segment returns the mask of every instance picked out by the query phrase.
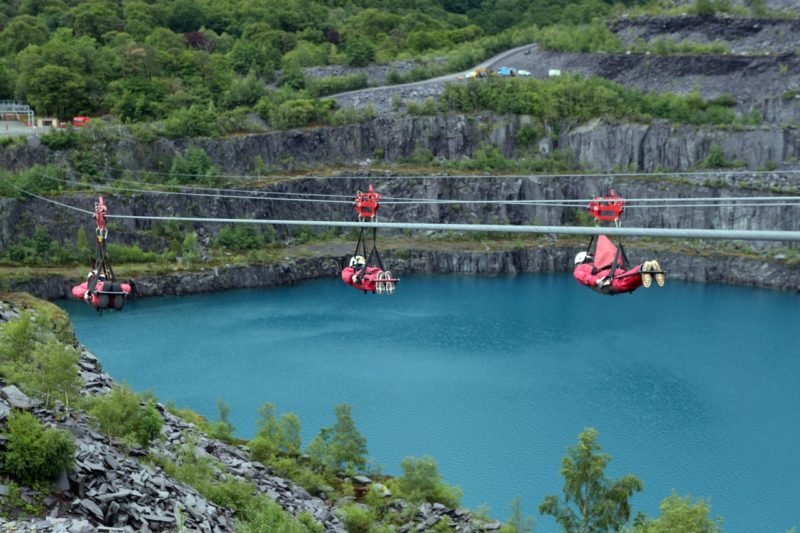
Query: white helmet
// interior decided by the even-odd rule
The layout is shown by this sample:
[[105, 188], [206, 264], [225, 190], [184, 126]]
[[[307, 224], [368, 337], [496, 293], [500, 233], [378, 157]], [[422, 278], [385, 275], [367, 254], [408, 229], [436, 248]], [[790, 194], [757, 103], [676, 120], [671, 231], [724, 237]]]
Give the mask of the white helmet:
[[349, 266], [352, 267], [360, 267], [364, 266], [365, 262], [365, 260], [363, 256], [357, 255], [358, 256], [353, 256], [350, 260]]
[[587, 257], [587, 253], [585, 251], [581, 251], [576, 255], [574, 260], [574, 264], [577, 265], [584, 263]]

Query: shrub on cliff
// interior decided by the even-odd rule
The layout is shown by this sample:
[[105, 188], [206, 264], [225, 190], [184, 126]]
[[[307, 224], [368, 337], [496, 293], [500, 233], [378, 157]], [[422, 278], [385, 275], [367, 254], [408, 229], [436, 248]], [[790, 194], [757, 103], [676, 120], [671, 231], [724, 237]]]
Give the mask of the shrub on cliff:
[[94, 417], [100, 430], [110, 436], [118, 438], [147, 447], [151, 441], [159, 435], [163, 420], [150, 399], [145, 406], [141, 406], [141, 398], [128, 387], [121, 385], [115, 385], [111, 393], [104, 396], [95, 397], [89, 400], [89, 414]]
[[320, 97], [332, 94], [365, 88], [368, 86], [368, 80], [366, 74], [354, 74], [339, 76], [334, 76], [311, 79], [306, 83], [306, 87], [313, 96]]
[[201, 137], [215, 137], [219, 135], [220, 131], [217, 112], [213, 105], [206, 107], [199, 105], [193, 105], [188, 108], [180, 109], [175, 110], [164, 123], [165, 131], [165, 135], [170, 138]]
[[75, 446], [72, 436], [67, 432], [45, 427], [31, 413], [14, 410], [8, 417], [6, 433], [7, 439], [6, 450], [3, 456], [4, 470], [21, 483], [30, 484], [55, 478], [62, 471], [71, 467], [74, 461]]
[[173, 161], [170, 170], [170, 179], [174, 182], [180, 184], [202, 184], [215, 186], [220, 184], [217, 176], [218, 170], [213, 164], [210, 157], [202, 148], [195, 146], [190, 146], [182, 156], [177, 156]]
[[412, 502], [438, 502], [455, 509], [458, 505], [463, 492], [458, 486], [448, 486], [442, 479], [434, 459], [426, 456], [419, 459], [412, 457], [405, 458], [400, 464], [404, 474], [395, 480], [395, 487], [401, 496]]
[[302, 98], [284, 101], [269, 111], [269, 123], [272, 128], [277, 129], [287, 129], [304, 127], [317, 123], [326, 123], [334, 103], [331, 101], [318, 101]]

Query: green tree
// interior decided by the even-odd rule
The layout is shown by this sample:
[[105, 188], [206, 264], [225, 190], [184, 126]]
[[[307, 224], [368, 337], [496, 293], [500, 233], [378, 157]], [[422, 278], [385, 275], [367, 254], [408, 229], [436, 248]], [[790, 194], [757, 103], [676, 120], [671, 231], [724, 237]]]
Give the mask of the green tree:
[[629, 500], [633, 493], [642, 490], [643, 484], [638, 478], [629, 474], [618, 480], [613, 480], [606, 477], [604, 471], [611, 459], [610, 455], [601, 452], [601, 448], [596, 441], [598, 433], [594, 428], [586, 428], [579, 436], [578, 445], [568, 448], [567, 455], [562, 459], [561, 474], [565, 481], [563, 489], [564, 497], [562, 502], [556, 495], [546, 496], [539, 508], [540, 513], [554, 516], [565, 533], [602, 533], [610, 531], [617, 531], [628, 521], [631, 511]]
[[300, 435], [301, 429], [299, 418], [295, 413], [283, 413], [280, 418], [279, 422], [281, 439], [281, 451], [288, 454], [296, 455], [300, 453], [301, 439]]
[[279, 420], [276, 416], [274, 404], [267, 402], [260, 407], [258, 412], [260, 417], [257, 423], [258, 428], [254, 439], [249, 443], [253, 459], [263, 462], [266, 462], [279, 452], [290, 454], [299, 454], [300, 446], [300, 425], [299, 418], [293, 413], [285, 413], [281, 415]]
[[662, 501], [659, 507], [660, 515], [652, 521], [646, 521], [642, 524], [633, 526], [632, 533], [721, 533], [721, 519], [713, 520], [709, 517], [709, 506], [704, 500], [700, 499], [693, 505], [690, 495], [682, 498], [673, 493]]
[[73, 439], [69, 433], [50, 428], [46, 428], [31, 413], [14, 410], [8, 417], [6, 435], [8, 439], [3, 457], [5, 471], [21, 483], [30, 484], [55, 478], [62, 471], [71, 467], [74, 461], [75, 448]]
[[74, 29], [76, 34], [96, 38], [94, 39], [101, 40], [105, 34], [114, 31], [120, 31], [124, 28], [124, 23], [118, 16], [115, 7], [106, 1], [100, 0], [94, 0], [86, 2], [81, 2], [68, 11], [67, 18], [69, 25]]
[[305, 451], [311, 461], [318, 466], [331, 469], [335, 467], [330, 451], [330, 446], [332, 435], [332, 428], [321, 428], [320, 432], [307, 446]]
[[250, 443], [251, 453], [253, 459], [263, 462], [267, 461], [280, 450], [280, 430], [275, 411], [275, 404], [267, 402], [262, 405], [258, 410], [259, 418], [257, 422], [257, 429], [255, 437]]
[[400, 493], [411, 502], [438, 502], [453, 508], [457, 507], [462, 494], [461, 488], [454, 486], [449, 486], [445, 484], [438, 470], [437, 464], [433, 458], [425, 456], [421, 458], [407, 457], [400, 463], [404, 473], [397, 479], [397, 487]]
[[375, 49], [371, 42], [366, 38], [361, 36], [355, 36], [346, 40], [345, 47], [345, 52], [348, 62], [351, 66], [362, 67], [367, 65], [375, 59]]
[[66, 119], [86, 110], [86, 87], [84, 78], [78, 73], [66, 66], [48, 64], [36, 70], [33, 76], [39, 80], [38, 84], [32, 85], [26, 94], [27, 101], [43, 115], [53, 115], [61, 119]]
[[336, 467], [348, 470], [362, 470], [366, 465], [367, 443], [366, 438], [359, 433], [352, 418], [352, 407], [348, 404], [339, 404], [334, 406], [336, 421], [334, 425], [330, 444], [331, 456]]
[[519, 495], [512, 499], [510, 506], [511, 510], [511, 514], [507, 522], [500, 528], [500, 533], [531, 533], [535, 527], [535, 521], [533, 517], [530, 516], [524, 517], [521, 506], [522, 504], [522, 499]]
[[45, 23], [42, 19], [28, 15], [22, 15], [13, 19], [4, 29], [0, 36], [0, 54], [8, 55], [15, 54], [19, 52], [29, 45], [37, 45], [42, 44], [47, 41], [49, 34], [48, 29]]
[[184, 184], [197, 183], [210, 184], [215, 182], [215, 175], [217, 170], [207, 153], [201, 148], [196, 146], [190, 146], [185, 152], [183, 156], [177, 156], [173, 161], [170, 171], [170, 177], [175, 183]]
[[236, 429], [229, 420], [230, 407], [221, 399], [217, 399], [217, 406], [219, 414], [219, 419], [213, 424], [213, 436], [218, 439], [229, 441], [233, 440], [233, 433]]
[[79, 353], [74, 347], [63, 344], [53, 337], [49, 337], [45, 342], [39, 344], [33, 352], [33, 360], [38, 370], [33, 377], [33, 386], [45, 399], [46, 405], [51, 406], [56, 399], [63, 400], [67, 410], [70, 405], [70, 399], [78, 398], [82, 383], [78, 373]]
[[8, 378], [8, 373], [15, 365], [31, 360], [33, 351], [35, 347], [36, 330], [31, 312], [23, 309], [18, 319], [7, 322], [0, 325], [0, 371]]

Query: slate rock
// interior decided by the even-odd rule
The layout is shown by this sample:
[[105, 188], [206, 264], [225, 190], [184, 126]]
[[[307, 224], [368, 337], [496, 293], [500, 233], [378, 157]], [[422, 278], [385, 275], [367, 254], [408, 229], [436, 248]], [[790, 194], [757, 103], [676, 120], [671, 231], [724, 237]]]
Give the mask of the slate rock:
[[90, 512], [97, 517], [98, 520], [102, 520], [104, 515], [102, 511], [98, 505], [91, 500], [86, 498], [80, 501], [80, 505], [85, 509]]
[[61, 472], [56, 480], [53, 484], [53, 490], [56, 492], [64, 492], [69, 490], [70, 486], [67, 470]]
[[292, 493], [303, 500], [308, 500], [312, 499], [311, 494], [305, 489], [299, 485], [295, 485], [292, 489]]
[[19, 390], [15, 385], [9, 385], [0, 389], [0, 395], [6, 398], [11, 407], [15, 407], [21, 409], [30, 409], [41, 404], [41, 401], [30, 398]]

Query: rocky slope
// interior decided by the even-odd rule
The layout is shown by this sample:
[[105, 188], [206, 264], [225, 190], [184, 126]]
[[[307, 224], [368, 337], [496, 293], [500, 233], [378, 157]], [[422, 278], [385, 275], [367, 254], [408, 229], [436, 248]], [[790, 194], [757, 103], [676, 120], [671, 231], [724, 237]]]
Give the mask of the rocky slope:
[[[76, 533], [113, 530], [134, 533], [181, 530], [194, 532], [225, 533], [234, 531], [234, 517], [231, 511], [210, 502], [190, 486], [174, 481], [159, 467], [139, 460], [147, 454], [176, 462], [184, 452], [213, 460], [228, 477], [253, 482], [258, 490], [293, 515], [308, 513], [329, 532], [344, 533], [343, 525], [336, 514], [337, 504], [312, 495], [300, 486], [272, 474], [271, 469], [249, 459], [249, 450], [243, 446], [233, 446], [210, 438], [193, 425], [171, 414], [160, 403], [156, 406], [163, 419], [161, 437], [147, 450], [128, 446], [98, 433], [85, 413], [78, 410], [56, 413], [39, 407], [40, 402], [26, 396], [14, 386], [0, 383], [0, 424], [13, 409], [29, 410], [47, 426], [67, 430], [75, 439], [76, 448], [75, 467], [53, 484], [53, 492], [42, 500], [47, 516], [30, 520], [8, 521], [0, 518], [0, 531], [50, 532], [65, 531]], [[499, 530], [500, 524], [474, 521], [466, 509], [450, 509], [438, 504], [423, 504], [399, 530], [424, 529], [448, 516], [457, 531]], [[107, 394], [114, 382], [103, 370], [96, 357], [83, 348], [80, 359], [80, 374], [84, 384], [82, 395]], [[18, 318], [18, 310], [6, 302], [0, 305], [0, 323]], [[29, 500], [35, 497], [35, 492], [25, 487], [21, 495]], [[408, 503], [395, 499], [390, 505], [402, 509], [408, 508]], [[371, 480], [362, 477], [357, 482], [370, 485]], [[0, 493], [7, 492], [6, 485], [0, 485]]]
[[800, 19], [786, 20], [767, 18], [737, 18], [723, 15], [715, 16], [685, 15], [681, 16], [653, 16], [633, 18], [625, 16], [609, 23], [609, 29], [619, 37], [626, 46], [633, 47], [642, 42], [650, 42], [657, 39], [679, 42], [705, 43], [718, 42], [725, 44], [733, 54], [739, 55], [752, 54], [782, 54], [795, 52], [800, 46]]

